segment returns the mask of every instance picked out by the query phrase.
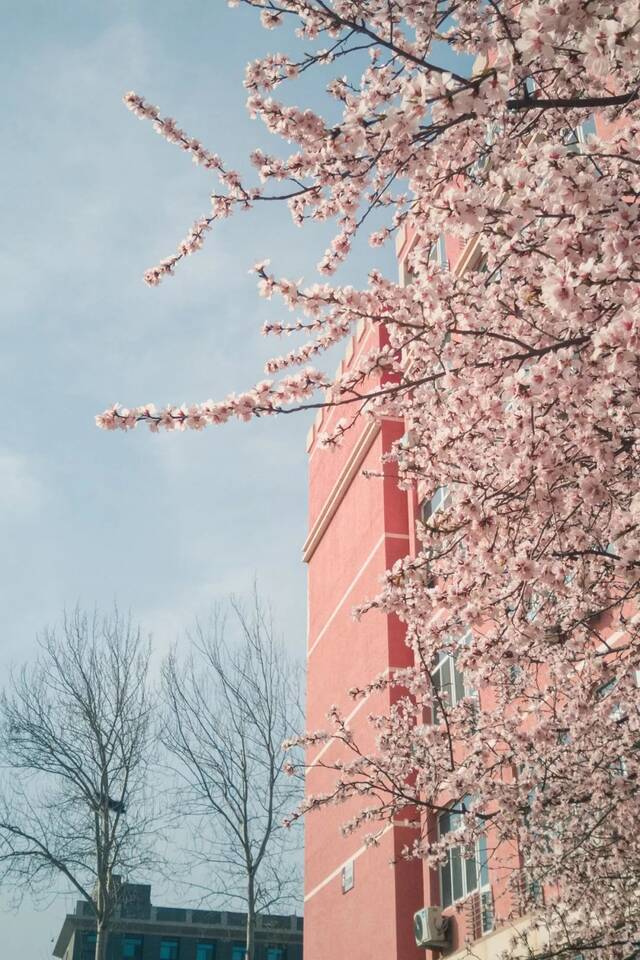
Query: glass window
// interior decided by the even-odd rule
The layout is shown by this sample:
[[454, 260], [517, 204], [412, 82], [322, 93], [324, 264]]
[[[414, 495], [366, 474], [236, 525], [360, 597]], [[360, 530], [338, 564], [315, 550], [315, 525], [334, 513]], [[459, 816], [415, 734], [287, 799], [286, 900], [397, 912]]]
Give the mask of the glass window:
[[531, 622], [535, 620], [542, 606], [543, 600], [542, 596], [535, 592], [531, 597], [526, 615], [527, 621]]
[[123, 960], [142, 960], [143, 938], [138, 936], [125, 936], [122, 940], [122, 956]]
[[[463, 848], [459, 846], [450, 847], [447, 860], [440, 868], [440, 878], [442, 906], [446, 907], [466, 896], [476, 889], [489, 887], [488, 854], [486, 838], [482, 836], [477, 842], [473, 856], [465, 857]], [[441, 814], [438, 818], [438, 832], [440, 837], [461, 828], [461, 809], [452, 809]], [[470, 798], [466, 797], [461, 802], [465, 805], [469, 803]], [[489, 912], [487, 907], [487, 925], [489, 922]], [[483, 921], [483, 931], [485, 926]]]
[[276, 946], [268, 946], [266, 952], [266, 956], [265, 960], [286, 960], [286, 947], [278, 945]]
[[494, 913], [492, 892], [489, 888], [481, 893], [481, 927], [483, 934], [489, 932], [494, 929]]
[[438, 662], [432, 673], [433, 684], [435, 690], [433, 702], [433, 723], [439, 722], [440, 716], [440, 704], [453, 707], [463, 699], [466, 693], [463, 675], [456, 667], [454, 656], [448, 653], [440, 653]]
[[446, 243], [444, 234], [440, 234], [437, 240], [431, 246], [429, 254], [429, 261], [435, 263], [443, 270], [448, 269], [448, 260], [446, 250]]
[[574, 128], [568, 128], [563, 131], [563, 142], [569, 149], [570, 153], [578, 153], [583, 152], [583, 148], [586, 143], [588, 137], [596, 133], [595, 121], [595, 117], [591, 116]]
[[97, 936], [95, 932], [85, 932], [82, 937], [82, 942], [80, 960], [95, 960], [95, 951]]
[[423, 502], [422, 507], [422, 518], [423, 522], [427, 522], [436, 512], [449, 504], [450, 496], [449, 487], [445, 485], [437, 488], [433, 495], [430, 499]]
[[196, 960], [215, 960], [216, 950], [216, 946], [215, 942], [212, 941], [208, 942], [201, 942], [196, 945]]
[[232, 949], [231, 960], [246, 960], [246, 945], [243, 943], [233, 943]]
[[178, 960], [179, 956], [179, 941], [176, 939], [162, 939], [160, 945], [160, 952], [159, 956], [160, 960]]

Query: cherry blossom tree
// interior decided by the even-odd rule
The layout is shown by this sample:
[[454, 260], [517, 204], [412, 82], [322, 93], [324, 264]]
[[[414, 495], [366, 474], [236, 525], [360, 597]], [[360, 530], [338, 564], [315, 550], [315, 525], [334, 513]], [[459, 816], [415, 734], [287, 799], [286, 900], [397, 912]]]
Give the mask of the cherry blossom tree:
[[[266, 328], [270, 335], [304, 334], [303, 344], [266, 365], [269, 378], [244, 393], [187, 407], [112, 407], [96, 419], [105, 429], [187, 429], [330, 404], [346, 413], [321, 440], [335, 446], [358, 417], [404, 419], [406, 435], [389, 453], [404, 487], [448, 491], [443, 507], [418, 526], [421, 548], [389, 571], [380, 594], [364, 607], [396, 614], [404, 621], [416, 664], [359, 692], [393, 686], [393, 707], [371, 721], [378, 733], [376, 753], [362, 752], [339, 712], [310, 741], [334, 737], [344, 742], [332, 792], [307, 798], [304, 809], [369, 795], [345, 829], [375, 829], [402, 810], [417, 809], [421, 826], [416, 844], [405, 853], [439, 864], [450, 846], [487, 836], [495, 867], [510, 872], [544, 929], [545, 956], [635, 957], [640, 934], [639, 734], [637, 672], [640, 668], [638, 426], [640, 111], [640, 20], [636, 2], [537, 0], [521, 4], [494, 0], [243, 0], [258, 12], [266, 28], [295, 26], [305, 53], [269, 55], [247, 67], [248, 109], [294, 150], [286, 158], [254, 151], [257, 183], [248, 183], [136, 93], [124, 97], [130, 109], [213, 173], [218, 182], [208, 214], [195, 223], [177, 251], [145, 274], [154, 287], [204, 244], [206, 232], [237, 211], [280, 197], [296, 222], [334, 221], [337, 233], [317, 267], [326, 279], [305, 288], [270, 271], [268, 261], [255, 266], [261, 295], [280, 298], [299, 318]], [[357, 237], [376, 218], [369, 243], [382, 246], [400, 231], [413, 240], [405, 286], [372, 271], [366, 290], [329, 282]], [[385, 332], [380, 345], [332, 378], [308, 364], [348, 336], [362, 319]], [[278, 98], [277, 89], [314, 70], [342, 115], [337, 123]], [[467, 245], [469, 270], [444, 270], [433, 252], [443, 233]], [[464, 675], [464, 696], [454, 697], [433, 678], [443, 655]], [[460, 812], [460, 830], [437, 841], [429, 827], [434, 814], [453, 803]], [[441, 66], [443, 43], [475, 66], [457, 71]]]

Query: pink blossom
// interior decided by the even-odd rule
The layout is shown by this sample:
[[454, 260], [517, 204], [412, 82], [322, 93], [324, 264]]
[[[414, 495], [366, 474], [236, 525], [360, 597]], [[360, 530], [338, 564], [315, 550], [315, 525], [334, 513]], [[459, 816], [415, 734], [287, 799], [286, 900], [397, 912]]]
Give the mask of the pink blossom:
[[[269, 320], [264, 333], [302, 338], [265, 364], [272, 378], [238, 394], [181, 407], [110, 407], [95, 420], [103, 430], [185, 430], [324, 405], [314, 444], [335, 451], [371, 421], [405, 423], [403, 440], [386, 448], [381, 463], [367, 466], [372, 484], [392, 475], [431, 511], [417, 527], [417, 553], [398, 559], [355, 616], [374, 610], [396, 617], [406, 630], [408, 666], [393, 676], [367, 678], [351, 693], [360, 700], [384, 693], [386, 705], [370, 709], [366, 736], [346, 722], [343, 702], [330, 711], [329, 729], [301, 738], [310, 755], [323, 745], [323, 772], [333, 789], [315, 791], [311, 766], [302, 815], [332, 803], [345, 803], [345, 833], [374, 830], [405, 816], [408, 802], [419, 814], [415, 840], [406, 851], [437, 869], [453, 846], [491, 839], [490, 873], [500, 861], [513, 881], [495, 902], [507, 924], [507, 900], [538, 924], [560, 957], [586, 951], [603, 960], [632, 956], [640, 937], [635, 899], [640, 866], [640, 841], [628, 827], [640, 818], [638, 743], [640, 739], [636, 670], [640, 669], [640, 496], [637, 492], [640, 328], [640, 177], [637, 2], [587, 3], [577, 0], [539, 0], [510, 4], [462, 0], [443, 25], [443, 4], [408, 0], [289, 0], [287, 11], [251, 0], [268, 29], [291, 22], [299, 33], [299, 60], [276, 52], [246, 67], [247, 110], [283, 148], [252, 151], [247, 179], [135, 93], [125, 95], [127, 107], [214, 175], [210, 211], [195, 222], [175, 252], [145, 274], [155, 287], [202, 245], [214, 222], [280, 197], [294, 224], [332, 226], [319, 265], [320, 280], [307, 286], [262, 261], [254, 266], [259, 293], [294, 312], [291, 321]], [[345, 267], [364, 229], [374, 249], [393, 237], [403, 259], [405, 286], [374, 269], [361, 286], [327, 280]], [[298, 73], [311, 79], [324, 73], [331, 101], [327, 116], [277, 92]], [[433, 668], [443, 654], [453, 658], [464, 676], [465, 694], [434, 705]], [[440, 70], [434, 44], [444, 29], [457, 53], [480, 55], [474, 76]], [[453, 838], [434, 829], [444, 803], [473, 796]], [[332, 378], [312, 366], [345, 341], [345, 361]], [[544, 889], [544, 902], [523, 903], [522, 869]], [[370, 49], [364, 60], [339, 46], [349, 33]], [[596, 113], [597, 136], [585, 136], [590, 113]]]

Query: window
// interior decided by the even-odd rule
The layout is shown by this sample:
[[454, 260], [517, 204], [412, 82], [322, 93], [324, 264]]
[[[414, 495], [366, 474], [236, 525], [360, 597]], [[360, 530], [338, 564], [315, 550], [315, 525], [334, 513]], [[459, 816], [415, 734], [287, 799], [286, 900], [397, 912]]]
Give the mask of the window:
[[96, 932], [85, 932], [82, 936], [82, 942], [80, 960], [95, 960], [95, 952], [97, 936]]
[[231, 960], [246, 960], [246, 945], [242, 943], [235, 942], [232, 947]]
[[199, 942], [196, 947], [196, 960], [215, 960], [216, 950], [216, 946], [215, 942], [210, 941], [208, 942]]
[[428, 500], [423, 501], [421, 508], [422, 521], [425, 523], [429, 521], [432, 516], [439, 510], [445, 508], [450, 503], [450, 494], [449, 487], [445, 485], [437, 488], [432, 497]]
[[499, 124], [492, 122], [487, 125], [485, 133], [485, 140], [484, 144], [479, 150], [479, 156], [469, 168], [469, 175], [472, 181], [477, 182], [481, 182], [483, 173], [487, 170], [491, 157], [491, 149], [501, 128]]
[[495, 918], [494, 914], [493, 897], [491, 889], [487, 888], [486, 890], [481, 890], [480, 897], [481, 921], [481, 929], [483, 934], [489, 932], [494, 929], [494, 924]]
[[429, 263], [433, 262], [444, 270], [448, 269], [448, 260], [446, 250], [446, 244], [444, 234], [440, 234], [437, 240], [432, 245], [429, 252]]
[[534, 621], [543, 604], [543, 598], [540, 594], [534, 593], [531, 598], [526, 613], [526, 619], [530, 622]]
[[179, 956], [179, 941], [176, 939], [163, 939], [160, 943], [160, 949], [159, 960], [178, 960]]
[[[489, 884], [488, 855], [486, 837], [480, 837], [476, 843], [474, 853], [470, 856], [464, 857], [465, 852], [460, 845], [449, 848], [447, 861], [440, 867], [440, 883], [442, 907], [449, 906], [477, 889], [490, 895]], [[439, 838], [462, 828], [462, 809], [454, 807], [438, 816], [438, 832]], [[493, 919], [490, 896], [481, 898], [482, 914], [482, 928], [484, 933], [492, 927]], [[466, 806], [471, 798], [465, 797], [461, 803]]]
[[[435, 725], [439, 720], [439, 712], [442, 706], [449, 707], [454, 707], [465, 697], [477, 696], [477, 692], [466, 684], [462, 673], [457, 667], [455, 654], [441, 651], [435, 666], [431, 673], [434, 689], [432, 716], [432, 721]], [[468, 643], [471, 637], [471, 633], [468, 629], [459, 642], [463, 644]]]
[[142, 960], [143, 950], [143, 938], [139, 936], [125, 936], [122, 940], [122, 956], [123, 960]]
[[[613, 678], [602, 684], [595, 692], [595, 700], [600, 701], [609, 698], [616, 688], [618, 684], [618, 678]], [[627, 777], [628, 765], [625, 761], [624, 756], [616, 756], [609, 765], [609, 769], [612, 775], [616, 777]], [[609, 713], [609, 717], [616, 723], [624, 718], [624, 710], [619, 702], [614, 702]], [[613, 742], [611, 746], [612, 751], [616, 749]]]
[[272, 946], [271, 945], [267, 947], [265, 960], [286, 960], [286, 947], [278, 945]]
[[454, 655], [441, 652], [436, 666], [432, 672], [433, 685], [438, 694], [434, 693], [433, 722], [437, 722], [437, 713], [441, 702], [446, 706], [453, 707], [463, 699], [465, 695], [464, 679], [462, 673], [456, 668]]
[[581, 153], [588, 137], [595, 134], [596, 130], [595, 125], [595, 118], [592, 116], [585, 121], [574, 128], [565, 129], [563, 137], [563, 143], [568, 146], [571, 153]]
[[599, 701], [607, 698], [616, 686], [617, 684], [617, 678], [613, 678], [601, 685], [595, 692], [595, 699]]

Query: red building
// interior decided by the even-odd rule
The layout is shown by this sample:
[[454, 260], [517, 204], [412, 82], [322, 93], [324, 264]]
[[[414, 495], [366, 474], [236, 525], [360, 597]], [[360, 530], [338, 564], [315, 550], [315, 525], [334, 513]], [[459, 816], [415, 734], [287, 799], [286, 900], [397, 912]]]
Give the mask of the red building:
[[[415, 518], [425, 491], [406, 492], [399, 489], [387, 466], [385, 478], [366, 478], [364, 471], [380, 472], [381, 456], [403, 433], [402, 421], [360, 421], [348, 432], [342, 446], [332, 453], [319, 449], [318, 437], [343, 416], [343, 411], [321, 410], [308, 438], [309, 468], [309, 533], [303, 551], [308, 567], [308, 686], [307, 729], [326, 728], [328, 710], [334, 704], [347, 716], [359, 743], [366, 749], [373, 734], [366, 719], [369, 712], [384, 712], [387, 691], [354, 702], [347, 693], [351, 687], [363, 686], [376, 676], [412, 662], [401, 623], [395, 618], [372, 614], [357, 622], [352, 615], [353, 607], [376, 594], [382, 573], [401, 557], [415, 550]], [[426, 952], [415, 945], [413, 915], [424, 906], [460, 899], [457, 889], [448, 897], [436, 872], [425, 871], [421, 862], [403, 860], [399, 853], [416, 835], [409, 822], [397, 821], [387, 826], [377, 846], [365, 846], [362, 832], [343, 838], [339, 827], [349, 818], [349, 803], [327, 806], [307, 817], [305, 849], [305, 960], [323, 960], [328, 957], [367, 960], [375, 955], [390, 960], [420, 960]], [[333, 741], [310, 751], [307, 785], [310, 794], [333, 789], [336, 773], [322, 769], [322, 759], [333, 759], [342, 746]], [[482, 900], [470, 898], [454, 925], [452, 944], [482, 936]], [[450, 269], [468, 269], [475, 263], [472, 245], [463, 251], [455, 242], [442, 240], [438, 254]], [[361, 326], [349, 343], [343, 363], [349, 366], [382, 333]], [[398, 248], [401, 277], [413, 238], [404, 235]], [[493, 926], [493, 913], [484, 923]], [[457, 913], [453, 902], [447, 912]]]
[[[415, 551], [415, 519], [425, 507], [432, 513], [441, 505], [443, 490], [400, 491], [393, 476], [366, 478], [362, 471], [381, 472], [381, 455], [404, 433], [402, 421], [386, 421], [381, 424], [361, 418], [333, 453], [319, 449], [318, 438], [344, 416], [343, 410], [321, 410], [308, 436], [309, 472], [309, 533], [302, 553], [308, 566], [308, 679], [307, 730], [327, 728], [327, 712], [334, 703], [349, 720], [357, 741], [367, 750], [373, 737], [366, 715], [384, 711], [387, 690], [353, 702], [347, 691], [411, 661], [399, 620], [375, 612], [356, 622], [351, 614], [356, 605], [377, 594], [381, 574], [399, 558]], [[517, 849], [507, 850], [489, 865], [483, 858], [483, 849], [476, 850], [475, 863], [459, 858], [439, 870], [428, 870], [421, 862], [403, 860], [397, 855], [416, 834], [408, 822], [397, 821], [388, 825], [376, 846], [364, 846], [362, 832], [343, 837], [339, 828], [350, 816], [349, 803], [327, 806], [307, 816], [305, 850], [305, 931], [304, 960], [420, 960], [426, 951], [416, 946], [413, 929], [414, 914], [425, 906], [438, 906], [450, 920], [446, 955], [463, 954], [469, 942], [478, 958], [495, 958], [506, 949], [522, 912], [519, 893], [513, 882], [513, 872], [520, 862]], [[442, 268], [458, 273], [481, 268], [481, 253], [475, 239], [463, 246], [452, 238], [442, 236], [435, 252]], [[336, 772], [323, 770], [322, 759], [334, 760], [342, 746], [333, 741], [309, 751], [307, 789], [312, 795], [334, 788]], [[383, 333], [361, 326], [348, 344], [343, 364], [346, 368]], [[402, 233], [397, 248], [401, 281], [411, 281], [405, 264], [415, 237]], [[464, 682], [451, 663], [442, 662], [435, 670], [449, 671], [446, 681], [453, 697]], [[455, 829], [455, 813], [444, 815], [428, 826], [431, 831]], [[574, 133], [577, 150], [594, 121]], [[491, 697], [491, 690], [480, 691], [479, 698]]]
[[[303, 555], [308, 565], [308, 678], [307, 729], [326, 728], [328, 709], [335, 703], [347, 717], [365, 745], [371, 734], [366, 721], [367, 713], [378, 705], [371, 698], [354, 702], [348, 695], [349, 688], [367, 683], [376, 675], [410, 662], [411, 655], [404, 643], [402, 626], [396, 618], [370, 615], [357, 622], [351, 617], [354, 606], [377, 592], [382, 572], [410, 550], [411, 522], [409, 498], [398, 488], [394, 478], [368, 479], [362, 475], [367, 468], [379, 473], [382, 453], [404, 432], [402, 422], [374, 423], [361, 419], [333, 454], [318, 448], [318, 436], [344, 414], [329, 409], [320, 414], [309, 436], [310, 477], [309, 482], [310, 528]], [[349, 804], [329, 806], [307, 817], [305, 844], [305, 924], [312, 932], [304, 947], [306, 960], [341, 957], [364, 960], [376, 955], [388, 959], [417, 960], [425, 954], [416, 947], [412, 931], [413, 913], [423, 905], [421, 863], [413, 862], [390, 863], [413, 836], [413, 829], [400, 821], [387, 828], [376, 847], [364, 847], [362, 833], [343, 838], [339, 828], [349, 816]], [[332, 788], [335, 776], [320, 766], [324, 754], [341, 749], [334, 741], [310, 753], [307, 788], [312, 794]], [[380, 332], [361, 328], [350, 341], [344, 362], [348, 364], [371, 345]]]

